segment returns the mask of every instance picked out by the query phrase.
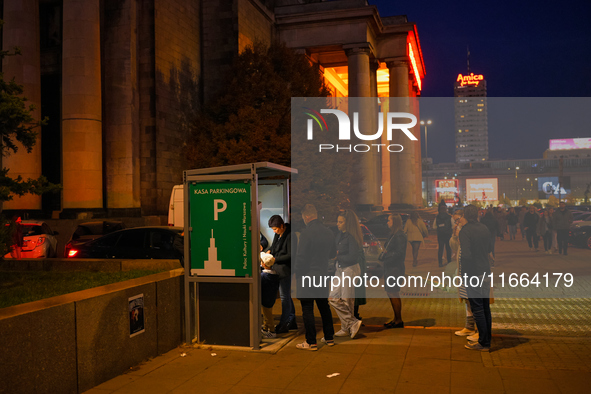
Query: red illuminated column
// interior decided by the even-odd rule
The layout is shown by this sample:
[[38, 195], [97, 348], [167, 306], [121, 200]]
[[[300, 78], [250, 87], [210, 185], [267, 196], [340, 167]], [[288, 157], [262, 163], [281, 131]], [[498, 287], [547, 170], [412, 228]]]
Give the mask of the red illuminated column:
[[[5, 82], [15, 77], [16, 82], [24, 86], [24, 96], [28, 99], [26, 106], [33, 105], [37, 108], [33, 111], [32, 116], [36, 121], [40, 120], [41, 114], [40, 64], [39, 23], [39, 9], [37, 0], [21, 0], [17, 1], [4, 1], [4, 9], [2, 35], [3, 39], [2, 49], [12, 51], [15, 46], [20, 47], [22, 54], [15, 56], [8, 56], [3, 59], [2, 68]], [[25, 180], [29, 178], [36, 179], [41, 175], [42, 168], [41, 153], [41, 129], [37, 128], [37, 141], [31, 153], [27, 153], [20, 143], [14, 141], [19, 148], [18, 153], [2, 158], [2, 166], [10, 170], [9, 176], [16, 178], [19, 174]], [[41, 196], [28, 194], [22, 197], [15, 196], [13, 201], [4, 202], [3, 209], [21, 209], [34, 210], [41, 209]]]
[[100, 11], [99, 0], [63, 0], [62, 104], [63, 205], [63, 209], [74, 208], [103, 208], [102, 171], [102, 133], [101, 100], [100, 49]]

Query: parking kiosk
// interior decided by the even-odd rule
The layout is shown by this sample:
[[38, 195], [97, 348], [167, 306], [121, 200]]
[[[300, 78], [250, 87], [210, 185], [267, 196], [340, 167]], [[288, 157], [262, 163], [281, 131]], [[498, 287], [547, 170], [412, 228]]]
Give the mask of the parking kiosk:
[[[273, 214], [280, 214], [285, 221], [289, 221], [289, 178], [291, 174], [297, 174], [297, 170], [268, 162], [253, 163], [191, 170], [184, 171], [184, 248], [185, 270], [184, 287], [186, 343], [197, 342], [216, 345], [248, 346], [259, 350], [261, 338], [261, 296], [259, 259], [261, 230], [267, 230], [267, 238], [272, 241], [266, 225], [268, 218]], [[264, 221], [261, 226], [261, 216]]]

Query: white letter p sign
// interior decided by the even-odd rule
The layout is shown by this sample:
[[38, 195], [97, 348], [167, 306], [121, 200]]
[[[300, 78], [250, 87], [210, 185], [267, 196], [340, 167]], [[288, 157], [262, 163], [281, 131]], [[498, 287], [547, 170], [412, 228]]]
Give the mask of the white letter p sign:
[[219, 199], [214, 199], [214, 220], [217, 221], [218, 219], [218, 213], [223, 212], [225, 211], [227, 207], [227, 203], [223, 200]]

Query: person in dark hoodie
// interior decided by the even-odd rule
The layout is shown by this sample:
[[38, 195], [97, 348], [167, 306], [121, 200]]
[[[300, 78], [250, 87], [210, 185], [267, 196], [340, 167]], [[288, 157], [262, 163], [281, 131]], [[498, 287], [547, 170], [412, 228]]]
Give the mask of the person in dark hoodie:
[[[479, 334], [478, 341], [470, 341], [471, 337], [467, 337], [469, 341], [465, 347], [470, 350], [489, 351], [491, 344], [492, 317], [490, 309], [490, 288], [491, 284], [489, 276], [491, 269], [488, 257], [491, 233], [484, 224], [478, 222], [478, 207], [469, 204], [464, 211], [464, 216], [467, 222], [462, 228], [459, 234], [460, 246], [460, 272], [469, 278], [465, 284], [468, 299]], [[472, 277], [478, 277], [480, 281], [479, 285], [472, 285]]]
[[275, 328], [275, 333], [285, 333], [292, 329], [297, 329], [294, 305], [291, 296], [291, 264], [292, 256], [295, 256], [295, 252], [297, 247], [297, 236], [292, 239], [291, 232], [291, 227], [289, 223], [285, 223], [280, 215], [274, 215], [269, 219], [268, 224], [275, 234], [270, 248], [267, 252], [275, 258], [274, 270], [279, 275], [280, 283], [279, 291], [281, 300], [282, 312], [279, 323]]
[[317, 351], [317, 344], [314, 311], [314, 301], [321, 315], [324, 336], [321, 341], [330, 346], [334, 346], [334, 329], [331, 310], [328, 301], [328, 297], [330, 282], [326, 285], [314, 286], [314, 283], [320, 284], [328, 275], [328, 268], [329, 260], [336, 257], [336, 247], [333, 233], [318, 220], [318, 214], [314, 205], [308, 203], [302, 211], [302, 217], [306, 226], [300, 235], [295, 263], [297, 296], [300, 300], [302, 307], [302, 315], [304, 323], [306, 341], [296, 345], [297, 349]]

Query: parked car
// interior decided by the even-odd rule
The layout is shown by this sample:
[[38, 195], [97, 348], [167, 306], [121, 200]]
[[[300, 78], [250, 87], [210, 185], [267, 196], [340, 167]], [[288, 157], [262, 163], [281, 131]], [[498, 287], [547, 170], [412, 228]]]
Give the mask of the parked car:
[[[389, 229], [387, 224], [390, 213], [385, 213], [387, 214], [382, 214], [368, 220], [362, 222], [377, 238], [382, 239], [387, 239], [390, 233], [390, 229]], [[410, 215], [405, 213], [401, 213], [402, 220], [404, 225], [408, 219]]]
[[[362, 231], [363, 241], [363, 246], [366, 262], [366, 266], [368, 270], [381, 269], [382, 263], [378, 261], [378, 257], [383, 250], [382, 244], [378, 238], [363, 224], [360, 225]], [[327, 224], [336, 237], [339, 231], [336, 225]]]
[[[55, 236], [60, 234], [51, 230], [48, 224], [43, 221], [29, 220], [23, 220], [21, 224], [23, 232], [23, 244], [21, 256], [23, 259], [38, 258], [57, 257], [57, 239]], [[9, 253], [4, 256], [4, 258], [10, 258], [13, 256]]]
[[591, 250], [591, 222], [581, 222], [574, 225], [570, 228], [569, 235], [569, 243], [576, 245], [585, 247]]
[[67, 258], [137, 259], [180, 259], [182, 252], [177, 246], [175, 249], [175, 240], [177, 245], [182, 245], [182, 241], [179, 243], [183, 228], [177, 227], [139, 227], [137, 228], [125, 229], [117, 231], [80, 245], [71, 248], [68, 253]]
[[366, 264], [367, 270], [375, 270], [383, 268], [383, 263], [378, 260], [378, 256], [380, 255], [383, 250], [383, 246], [377, 237], [363, 224], [360, 224], [363, 236], [363, 244], [364, 252], [366, 260]]
[[574, 220], [573, 224], [576, 224], [577, 222], [590, 221], [591, 221], [591, 212], [583, 212], [579, 214], [573, 214], [573, 218]]
[[72, 248], [93, 240], [116, 231], [121, 230], [126, 228], [125, 224], [120, 221], [93, 221], [79, 224], [65, 246], [64, 256], [67, 257], [69, 252]]

